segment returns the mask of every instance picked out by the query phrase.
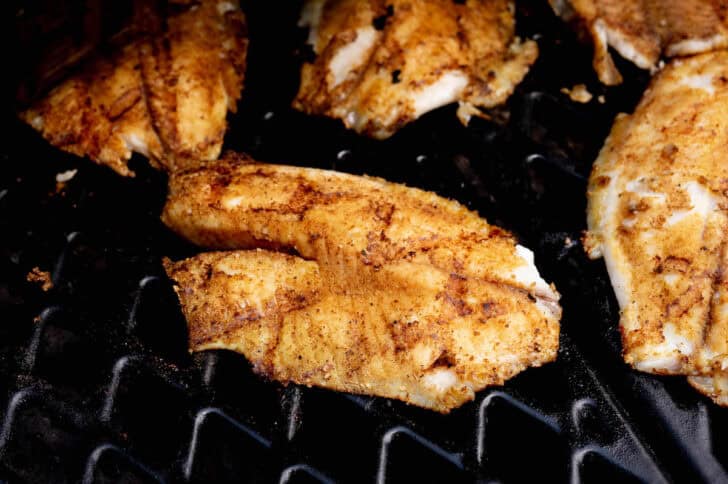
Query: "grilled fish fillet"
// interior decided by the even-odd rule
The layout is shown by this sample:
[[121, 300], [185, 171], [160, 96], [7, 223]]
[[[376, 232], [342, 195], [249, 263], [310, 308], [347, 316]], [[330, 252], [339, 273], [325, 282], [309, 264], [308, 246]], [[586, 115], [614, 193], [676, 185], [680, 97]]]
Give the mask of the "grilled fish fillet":
[[75, 74], [50, 91], [47, 96], [19, 116], [36, 129], [54, 146], [110, 167], [122, 175], [133, 175], [127, 165], [133, 151], [149, 158], [155, 166], [171, 171], [192, 166], [202, 161], [218, 158], [222, 146], [227, 110], [234, 111], [242, 89], [247, 45], [244, 16], [235, 1], [204, 0], [199, 2], [169, 1], [162, 12], [155, 1], [135, 1], [134, 30], [141, 33], [109, 55], [101, 55], [89, 61]]
[[153, 160], [163, 159], [163, 151], [159, 138], [154, 130], [145, 105], [141, 81], [137, 66], [139, 62], [137, 44], [130, 44], [111, 56], [99, 59], [52, 90], [47, 97], [21, 114], [21, 118], [41, 133], [52, 145], [79, 156], [86, 156], [100, 164], [106, 165], [122, 175], [132, 175], [126, 163], [135, 151]]
[[641, 68], [655, 70], [661, 56], [672, 57], [697, 54], [728, 47], [728, 1], [718, 0], [548, 0], [555, 12], [591, 37], [594, 47], [593, 65], [601, 81], [608, 85], [618, 84], [623, 80], [608, 51], [611, 46], [623, 57]]
[[728, 408], [728, 373], [722, 372], [717, 372], [711, 376], [694, 376], [688, 377], [688, 381], [697, 391], [713, 400], [717, 404]]
[[725, 147], [728, 142], [728, 52], [720, 51], [674, 61], [656, 76], [633, 114], [619, 116], [595, 163], [589, 184], [587, 251], [592, 258], [603, 256], [621, 309], [621, 328], [625, 360], [637, 369], [652, 373], [705, 375], [728, 368], [728, 274], [725, 270], [726, 254], [728, 175]]
[[728, 267], [728, 251], [724, 246], [713, 302], [713, 309], [711, 314], [715, 321], [707, 334], [705, 343], [709, 356], [713, 357], [714, 361], [709, 367], [712, 371], [704, 370], [705, 375], [688, 377], [689, 383], [697, 390], [721, 406], [728, 406], [728, 331], [726, 321], [728, 317], [728, 271], [724, 268]]
[[457, 115], [466, 125], [472, 115], [480, 115], [479, 107], [490, 108], [505, 102], [539, 54], [534, 41], [522, 42], [514, 36], [514, 9], [512, 0], [469, 0], [462, 2], [447, 0], [396, 0], [387, 2], [376, 0], [309, 0], [305, 3], [300, 24], [309, 28], [309, 41], [317, 56], [314, 63], [303, 65], [300, 90], [293, 104], [295, 108], [308, 113], [325, 115], [341, 119], [347, 127], [376, 138], [387, 138], [404, 125], [435, 108], [458, 101], [461, 105]]
[[184, 169], [195, 166], [202, 160], [215, 160], [220, 154], [226, 127], [227, 111], [235, 112], [242, 88], [245, 71], [247, 50], [247, 34], [244, 16], [237, 2], [227, 0], [183, 1], [177, 0], [176, 4], [185, 4], [185, 9], [177, 13], [171, 4], [160, 20], [153, 22], [150, 35], [141, 43], [140, 58], [141, 71], [149, 112], [156, 130], [169, 156], [165, 162], [169, 170]]
[[[269, 249], [207, 254], [166, 267], [173, 278], [189, 324], [191, 349], [226, 348], [243, 353], [260, 373], [276, 380], [389, 397], [445, 412], [473, 398], [474, 392], [489, 385], [499, 384], [529, 366], [539, 366], [556, 358], [561, 310], [556, 291], [539, 276], [530, 251], [518, 245], [510, 234], [489, 224], [460, 205], [430, 193], [376, 179], [314, 169], [252, 163], [228, 158], [191, 172], [171, 175], [169, 196], [162, 220], [176, 232], [200, 246], [219, 249]], [[269, 251], [295, 251], [296, 257]]]

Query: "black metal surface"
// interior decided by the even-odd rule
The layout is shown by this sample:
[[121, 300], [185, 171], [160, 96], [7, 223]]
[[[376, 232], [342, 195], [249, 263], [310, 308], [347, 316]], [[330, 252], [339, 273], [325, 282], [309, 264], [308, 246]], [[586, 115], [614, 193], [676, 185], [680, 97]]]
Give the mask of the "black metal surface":
[[[646, 81], [645, 75], [627, 67], [626, 85], [608, 90], [598, 86], [590, 69], [590, 56], [539, 1], [520, 5], [519, 28], [523, 35], [539, 35], [541, 58], [509, 104], [510, 120], [503, 126], [476, 120], [466, 130], [458, 124], [450, 107], [427, 115], [386, 142], [374, 142], [347, 132], [332, 120], [309, 118], [287, 108], [296, 87], [301, 32], [295, 29], [296, 6], [291, 2], [248, 2], [252, 43], [245, 98], [226, 138], [227, 147], [248, 152], [260, 160], [367, 173], [429, 189], [467, 204], [491, 221], [514, 231], [536, 254], [541, 273], [559, 286], [565, 314], [558, 362], [526, 372], [501, 387], [480, 392], [475, 400], [446, 417], [392, 401], [265, 382], [255, 376], [242, 356], [220, 350], [188, 355], [184, 322], [160, 263], [161, 256], [182, 257], [197, 251], [165, 230], [158, 218], [164, 195], [164, 177], [136, 159], [137, 179], [126, 179], [48, 147], [27, 127], [8, 120], [0, 182], [0, 482], [472, 482], [566, 482], [725, 482], [728, 446], [722, 432], [728, 414], [693, 392], [681, 378], [658, 378], [631, 372], [621, 361], [616, 326], [617, 310], [602, 262], [588, 262], [578, 240], [584, 227], [585, 179], [616, 111], [632, 109]], [[594, 95], [603, 94], [607, 103], [573, 104], [558, 90], [585, 81]], [[27, 272], [35, 266], [51, 271], [55, 288], [46, 293], [24, 280]], [[77, 166], [80, 172], [57, 194], [54, 174]]]

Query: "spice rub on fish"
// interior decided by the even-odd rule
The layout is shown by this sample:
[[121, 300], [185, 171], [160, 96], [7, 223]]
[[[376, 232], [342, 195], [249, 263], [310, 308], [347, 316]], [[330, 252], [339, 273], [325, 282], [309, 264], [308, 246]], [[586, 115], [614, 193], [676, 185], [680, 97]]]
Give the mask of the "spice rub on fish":
[[625, 361], [640, 371], [668, 374], [710, 375], [728, 368], [728, 275], [726, 268], [728, 169], [725, 147], [728, 143], [728, 52], [721, 51], [673, 61], [657, 75], [633, 114], [619, 116], [595, 163], [589, 184], [587, 252], [594, 258], [603, 256], [621, 309], [620, 323]]
[[317, 56], [314, 62], [305, 64], [302, 69], [300, 89], [293, 105], [301, 111], [341, 119], [348, 128], [381, 139], [389, 137], [400, 128], [428, 111], [453, 102], [459, 102], [458, 117], [466, 125], [472, 115], [481, 115], [479, 108], [490, 108], [504, 103], [528, 71], [539, 53], [534, 41], [523, 42], [515, 36], [514, 5], [510, 0], [469, 0], [462, 2], [447, 0], [384, 1], [374, 0], [307, 0], [302, 11], [301, 25], [309, 28], [309, 42]]
[[728, 372], [716, 372], [715, 374], [706, 376], [694, 376], [688, 377], [688, 381], [697, 391], [713, 400], [717, 404], [728, 408]]
[[133, 152], [147, 156], [156, 167], [170, 171], [186, 168], [219, 156], [226, 127], [226, 112], [234, 111], [242, 89], [247, 49], [245, 18], [236, 1], [203, 0], [199, 1], [171, 0], [164, 2], [142, 0], [134, 3], [133, 25], [128, 30], [135, 32], [126, 43], [107, 55], [102, 53], [87, 61], [77, 72], [50, 91], [45, 97], [20, 114], [21, 118], [40, 132], [52, 145], [110, 167], [122, 175], [134, 175], [126, 165]]
[[622, 78], [607, 50], [611, 47], [623, 57], [643, 69], [655, 70], [660, 58], [692, 55], [728, 47], [728, 2], [719, 0], [548, 0], [555, 12], [591, 38], [594, 48], [593, 66], [603, 84], [612, 85], [621, 83]]
[[245, 354], [258, 372], [276, 380], [394, 398], [445, 413], [473, 398], [475, 391], [500, 383], [530, 366], [539, 366], [557, 357], [560, 311], [557, 292], [539, 276], [530, 251], [516, 244], [512, 236], [459, 205], [434, 194], [377, 179], [314, 169], [262, 164], [226, 159], [194, 171], [170, 176], [170, 194], [162, 220], [176, 232], [200, 246], [217, 249], [249, 249], [202, 255], [165, 266], [175, 283], [189, 325], [191, 349], [226, 348]]

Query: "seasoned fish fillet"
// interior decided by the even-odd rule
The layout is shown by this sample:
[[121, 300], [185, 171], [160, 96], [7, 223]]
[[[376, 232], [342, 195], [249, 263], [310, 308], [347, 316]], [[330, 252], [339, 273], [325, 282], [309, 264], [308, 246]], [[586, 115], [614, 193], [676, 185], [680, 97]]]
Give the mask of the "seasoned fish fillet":
[[138, 66], [138, 44], [133, 43], [124, 47], [117, 53], [95, 60], [78, 73], [55, 88], [41, 101], [21, 114], [21, 118], [41, 133], [52, 145], [79, 156], [86, 156], [100, 164], [106, 165], [122, 175], [132, 175], [127, 163], [133, 152], [141, 153], [152, 160], [162, 160], [164, 151], [147, 113]]
[[480, 115], [479, 107], [490, 108], [505, 102], [539, 54], [534, 41], [522, 42], [514, 36], [514, 9], [512, 0], [469, 0], [462, 2], [447, 0], [396, 0], [387, 2], [375, 0], [307, 0], [302, 11], [301, 25], [309, 27], [309, 41], [317, 56], [314, 63], [303, 65], [300, 90], [293, 104], [295, 108], [308, 113], [325, 115], [341, 119], [347, 127], [376, 138], [387, 138], [404, 125], [433, 109], [456, 101], [460, 102], [459, 117], [466, 125], [472, 115]]
[[100, 55], [83, 65], [79, 72], [57, 86], [43, 99], [19, 116], [40, 132], [53, 145], [80, 156], [86, 156], [98, 163], [106, 165], [123, 175], [133, 175], [126, 164], [134, 151], [146, 156], [157, 166], [172, 171], [218, 157], [222, 146], [227, 110], [234, 111], [242, 89], [247, 45], [244, 17], [236, 2], [208, 0], [198, 2], [168, 1], [166, 11], [160, 11], [156, 2], [144, 0], [135, 3], [134, 30], [141, 33], [109, 55]]
[[260, 373], [277, 380], [395, 398], [445, 413], [473, 397], [475, 391], [502, 382], [529, 366], [539, 366], [556, 358], [561, 310], [556, 291], [539, 276], [530, 251], [517, 244], [510, 234], [487, 223], [458, 204], [430, 193], [377, 179], [306, 168], [262, 164], [226, 159], [195, 171], [171, 175], [169, 196], [162, 220], [175, 231], [198, 245], [211, 248], [242, 249], [262, 248], [297, 253], [296, 257], [259, 249], [204, 255], [166, 267], [174, 280], [188, 321], [191, 349], [226, 348], [243, 353]]
[[590, 36], [594, 45], [593, 65], [601, 81], [608, 85], [618, 84], [623, 80], [608, 51], [611, 46], [623, 57], [641, 68], [655, 70], [661, 56], [672, 57], [703, 53], [728, 47], [728, 2], [720, 0], [548, 0], [555, 12], [567, 21], [576, 24], [577, 28]]
[[728, 406], [728, 366], [726, 356], [728, 352], [728, 333], [726, 321], [728, 314], [728, 273], [725, 269], [728, 265], [728, 252], [724, 246], [720, 270], [720, 275], [716, 284], [716, 291], [714, 295], [712, 317], [716, 319], [707, 335], [705, 343], [708, 353], [717, 361], [712, 365], [713, 371], [706, 375], [689, 377], [688, 381], [696, 390], [712, 399], [719, 405]]
[[728, 373], [718, 372], [713, 376], [693, 376], [688, 378], [689, 383], [699, 392], [713, 400], [717, 404], [723, 406], [728, 407]]
[[237, 2], [228, 0], [178, 1], [174, 3], [187, 5], [180, 13], [170, 5], [165, 15], [150, 28], [153, 33], [140, 45], [141, 72], [150, 115], [167, 153], [166, 165], [169, 170], [183, 169], [195, 166], [202, 160], [215, 160], [220, 154], [226, 127], [227, 111], [235, 112], [243, 85], [247, 50], [247, 34], [244, 17]]
[[626, 361], [639, 370], [657, 373], [702, 375], [728, 369], [728, 274], [725, 270], [726, 256], [728, 174], [725, 147], [728, 142], [728, 52], [720, 51], [674, 61], [656, 76], [633, 115], [620, 115], [595, 163], [589, 185], [587, 252], [594, 258], [603, 256], [621, 309], [620, 323]]

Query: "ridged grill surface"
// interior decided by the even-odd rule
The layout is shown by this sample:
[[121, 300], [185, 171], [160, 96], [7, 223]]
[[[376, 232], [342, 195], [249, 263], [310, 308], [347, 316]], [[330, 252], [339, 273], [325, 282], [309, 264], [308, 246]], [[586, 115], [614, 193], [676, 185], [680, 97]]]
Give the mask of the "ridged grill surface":
[[[387, 400], [266, 382], [254, 375], [244, 357], [220, 350], [188, 355], [185, 323], [160, 262], [162, 256], [181, 258], [197, 251], [164, 228], [158, 217], [164, 198], [165, 178], [136, 159], [137, 178], [128, 180], [46, 146], [29, 128], [9, 119], [0, 180], [0, 482], [366, 482], [651, 482], [726, 482], [726, 412], [694, 393], [684, 381], [632, 373], [621, 361], [616, 306], [603, 264], [586, 260], [579, 241], [584, 222], [586, 176], [616, 112], [633, 108], [647, 79], [632, 69], [624, 86], [604, 91], [590, 72], [590, 55], [540, 2], [521, 2], [518, 21], [522, 35], [540, 35], [541, 58], [509, 104], [510, 117], [501, 124], [475, 120], [467, 130], [459, 126], [451, 106], [431, 113], [386, 142], [371, 141], [347, 132], [334, 121], [307, 117], [287, 108], [295, 90], [303, 33], [295, 29], [296, 5], [248, 2], [251, 43], [248, 85], [226, 140], [228, 148], [245, 151], [260, 160], [372, 174], [437, 192], [467, 204], [492, 222], [514, 231], [535, 253], [543, 276], [559, 287], [565, 312], [558, 362], [523, 373], [502, 387], [481, 391], [473, 402], [445, 416]], [[574, 104], [559, 90], [585, 81], [595, 95], [605, 94], [607, 103]], [[47, 294], [24, 279], [34, 266], [51, 271], [54, 287]], [[62, 191], [56, 192], [55, 174], [77, 166], [80, 170]]]

